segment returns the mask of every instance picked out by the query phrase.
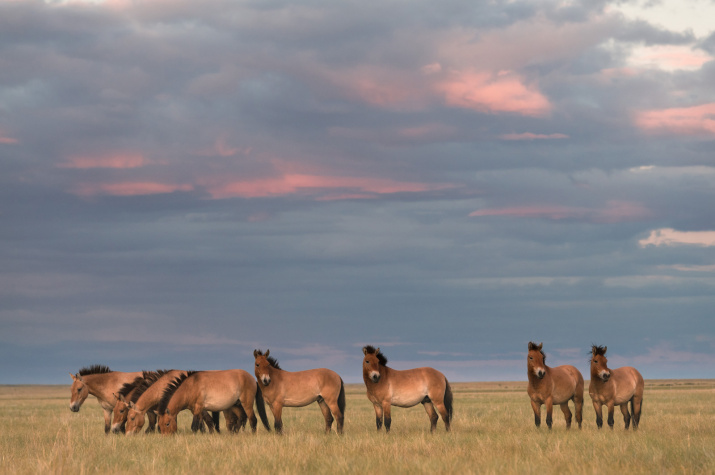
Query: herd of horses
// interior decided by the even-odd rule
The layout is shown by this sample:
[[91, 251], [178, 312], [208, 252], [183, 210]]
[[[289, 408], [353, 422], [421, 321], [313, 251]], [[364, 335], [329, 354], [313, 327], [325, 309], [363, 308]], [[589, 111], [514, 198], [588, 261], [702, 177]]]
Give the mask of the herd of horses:
[[[271, 430], [267, 415], [266, 404], [273, 414], [275, 432], [282, 433], [282, 407], [302, 407], [317, 402], [325, 419], [325, 432], [330, 434], [334, 420], [339, 434], [343, 432], [345, 408], [345, 390], [343, 380], [336, 372], [324, 368], [293, 372], [283, 370], [269, 351], [254, 350], [254, 377], [242, 369], [207, 371], [161, 370], [156, 371], [118, 372], [101, 365], [84, 368], [72, 376], [70, 409], [76, 413], [90, 394], [96, 397], [104, 411], [105, 432], [136, 434], [147, 424], [146, 432], [155, 431], [157, 425], [161, 434], [170, 434], [177, 431], [177, 415], [185, 409], [193, 414], [191, 431], [219, 431], [219, 414], [223, 412], [227, 430], [235, 433], [248, 426], [256, 433], [259, 417], [266, 430]], [[387, 359], [380, 349], [369, 345], [363, 348], [363, 376], [368, 398], [375, 410], [377, 430], [391, 431], [391, 406], [408, 408], [422, 403], [430, 421], [430, 432], [435, 431], [440, 416], [449, 432], [453, 415], [453, 393], [447, 378], [435, 368], [426, 367], [404, 370], [396, 370], [387, 366]], [[584, 380], [578, 369], [569, 365], [547, 367], [543, 345], [529, 342], [527, 355], [528, 389], [537, 428], [541, 422], [541, 406], [546, 405], [546, 424], [551, 430], [553, 404], [559, 405], [563, 411], [567, 429], [571, 427], [572, 415], [567, 402], [574, 401], [577, 425], [581, 428], [583, 402]], [[614, 407], [619, 405], [627, 430], [632, 419], [634, 430], [639, 426], [643, 395], [644, 381], [640, 373], [633, 367], [609, 369], [607, 365], [606, 348], [593, 345], [590, 363], [591, 380], [588, 390], [596, 413], [598, 429], [602, 428], [602, 405], [608, 407], [608, 426], [614, 427]]]

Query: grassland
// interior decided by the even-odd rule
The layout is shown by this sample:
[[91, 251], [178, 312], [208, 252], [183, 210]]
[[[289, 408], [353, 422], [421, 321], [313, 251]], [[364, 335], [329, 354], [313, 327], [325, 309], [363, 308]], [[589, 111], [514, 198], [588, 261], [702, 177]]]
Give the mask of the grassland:
[[259, 427], [258, 434], [192, 434], [189, 429], [190, 417], [185, 411], [179, 418], [180, 432], [174, 436], [143, 435], [136, 437], [104, 435], [101, 411], [93, 396], [87, 400], [79, 413], [70, 413], [68, 386], [0, 386], [0, 473], [221, 473], [520, 473], [715, 473], [715, 380], [647, 380], [640, 431], [624, 431], [621, 415], [616, 410], [616, 430], [597, 430], [593, 410], [586, 394], [583, 429], [566, 431], [560, 410], [555, 410], [553, 431], [535, 428], [524, 383], [455, 383], [455, 416], [452, 433], [446, 434], [440, 421], [439, 431], [431, 435], [423, 408], [394, 409], [391, 435], [375, 432], [373, 411], [361, 385], [348, 385], [345, 436], [323, 435], [323, 419], [317, 405], [284, 411], [285, 436], [278, 436]]

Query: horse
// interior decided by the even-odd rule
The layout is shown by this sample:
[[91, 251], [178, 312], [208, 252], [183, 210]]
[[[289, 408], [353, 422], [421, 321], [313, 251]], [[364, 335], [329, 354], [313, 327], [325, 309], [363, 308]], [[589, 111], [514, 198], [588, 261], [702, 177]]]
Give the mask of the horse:
[[384, 415], [384, 426], [388, 434], [391, 427], [391, 406], [409, 408], [422, 402], [430, 421], [430, 433], [435, 431], [440, 414], [445, 425], [446, 431], [450, 432], [453, 413], [453, 396], [450, 384], [444, 374], [433, 368], [426, 367], [404, 370], [396, 370], [387, 366], [388, 359], [378, 348], [368, 345], [363, 348], [364, 357], [363, 364], [363, 377], [367, 390], [367, 397], [373, 404], [376, 416], [377, 431], [381, 430]]
[[[130, 398], [138, 389], [142, 384], [150, 380], [154, 381], [160, 376], [155, 372], [144, 372], [143, 377], [139, 377], [129, 383], [124, 384], [120, 391], [113, 394], [117, 401], [114, 408], [111, 429], [113, 433], [125, 432], [125, 428], [127, 419], [128, 407], [127, 402], [125, 398]], [[155, 425], [156, 418], [150, 422], [150, 425]]]
[[[147, 415], [149, 419], [149, 425], [145, 433], [154, 432], [157, 415], [155, 410], [167, 386], [176, 378], [186, 373], [186, 371], [176, 370], [158, 370], [154, 376], [143, 380], [127, 399], [121, 392], [118, 396], [119, 401], [115, 407], [115, 413], [121, 410], [123, 404], [127, 409], [125, 415], [126, 426], [125, 430], [127, 435], [132, 435], [139, 432], [145, 424]], [[237, 418], [232, 411], [224, 411], [227, 423], [227, 428], [231, 431], [236, 431], [246, 423], [247, 417], [243, 408], [239, 406], [241, 418]], [[210, 432], [219, 431], [218, 413], [214, 413], [212, 418], [204, 410], [200, 417], [199, 428], [203, 433], [205, 426], [205, 422], [211, 418], [211, 422], [208, 426]]]
[[[189, 371], [170, 382], [166, 388], [158, 405], [159, 425], [162, 434], [170, 434], [177, 431], [177, 414], [184, 409], [190, 409], [194, 417], [192, 424], [192, 431], [198, 431], [202, 412], [207, 411], [221, 411], [228, 410], [233, 411], [238, 419], [242, 418], [239, 406], [245, 411], [252, 430], [256, 433], [257, 421], [253, 408], [254, 403], [265, 429], [270, 430], [259, 385], [253, 379], [250, 374], [243, 370], [235, 369], [219, 371]], [[207, 419], [207, 424], [211, 430], [213, 423]]]
[[[602, 416], [602, 405], [606, 405], [608, 409], [608, 424], [612, 430], [614, 426], [614, 406], [618, 404], [623, 415], [626, 430], [628, 429], [632, 418], [634, 431], [638, 429], [641, 415], [644, 387], [644, 380], [641, 374], [634, 367], [623, 367], [615, 369], [608, 369], [606, 355], [607, 347], [592, 345], [592, 356], [590, 360], [591, 381], [589, 387], [589, 392], [596, 414], [598, 429], [602, 427], [603, 423]], [[628, 410], [628, 402], [631, 402], [631, 414]]]
[[547, 412], [546, 421], [548, 428], [552, 429], [552, 414], [553, 404], [559, 404], [566, 420], [566, 428], [571, 429], [572, 415], [568, 403], [570, 399], [574, 401], [576, 420], [581, 430], [582, 418], [584, 382], [582, 375], [578, 369], [570, 365], [565, 365], [554, 367], [550, 367], [545, 364], [546, 356], [542, 349], [544, 343], [536, 344], [529, 341], [527, 358], [528, 380], [527, 392], [531, 400], [531, 405], [533, 410], [536, 428], [541, 426], [541, 405], [545, 403]]
[[282, 420], [282, 413], [283, 407], [303, 407], [317, 401], [325, 420], [325, 434], [330, 433], [333, 421], [337, 420], [337, 434], [343, 434], [345, 406], [346, 408], [344, 384], [340, 376], [334, 371], [324, 368], [293, 372], [282, 370], [275, 358], [269, 356], [271, 350], [266, 350], [265, 355], [259, 350], [254, 350], [255, 366], [255, 374], [265, 400], [274, 416], [274, 428], [278, 434], [282, 434], [283, 425]]
[[139, 377], [143, 377], [143, 371], [133, 372], [125, 372], [111, 371], [107, 366], [99, 365], [92, 366], [83, 368], [76, 374], [69, 373], [73, 381], [70, 389], [71, 391], [70, 410], [73, 412], [78, 412], [81, 406], [90, 394], [96, 397], [104, 412], [105, 430], [105, 434], [109, 433], [112, 413], [116, 402], [114, 394], [120, 390], [124, 384], [130, 383]]

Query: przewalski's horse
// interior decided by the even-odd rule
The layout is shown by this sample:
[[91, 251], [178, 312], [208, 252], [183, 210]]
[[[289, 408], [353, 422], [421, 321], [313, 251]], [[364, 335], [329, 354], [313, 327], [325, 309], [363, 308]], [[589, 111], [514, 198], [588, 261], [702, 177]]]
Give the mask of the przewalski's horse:
[[546, 421], [548, 428], [552, 429], [552, 412], [554, 404], [559, 405], [565, 417], [567, 430], [571, 427], [572, 415], [568, 405], [569, 399], [574, 401], [576, 420], [580, 430], [582, 425], [582, 419], [584, 380], [578, 369], [570, 365], [564, 365], [551, 368], [545, 364], [546, 356], [542, 350], [543, 342], [537, 345], [529, 341], [527, 358], [528, 382], [527, 392], [530, 398], [535, 420], [535, 424], [538, 428], [541, 423], [541, 405], [545, 403], [547, 412]]
[[70, 408], [72, 412], [78, 412], [81, 406], [90, 394], [96, 397], [104, 412], [105, 429], [105, 433], [109, 433], [112, 414], [116, 401], [114, 394], [120, 390], [124, 384], [130, 383], [139, 377], [143, 377], [143, 371], [133, 372], [125, 372], [111, 371], [107, 366], [99, 365], [94, 365], [90, 367], [83, 368], [76, 374], [69, 373], [72, 379]]
[[150, 372], [144, 371], [142, 377], [136, 378], [130, 383], [125, 383], [122, 387], [114, 396], [117, 401], [113, 411], [113, 417], [111, 427], [112, 432], [116, 433], [125, 432], [125, 427], [127, 419], [128, 408], [125, 398], [130, 398], [137, 390], [142, 383], [149, 380], [156, 380], [159, 375], [155, 372]]
[[[146, 433], [154, 431], [157, 418], [156, 408], [162, 397], [167, 386], [176, 378], [186, 373], [186, 371], [178, 370], [158, 370], [139, 384], [135, 391], [131, 392], [130, 397], [126, 398], [121, 393], [117, 396], [119, 400], [115, 408], [115, 413], [121, 410], [122, 404], [127, 407], [125, 415], [127, 435], [132, 435], [139, 432], [145, 424], [147, 416], [150, 420]], [[198, 422], [201, 432], [205, 428], [204, 422], [212, 418], [204, 410]], [[214, 427], [219, 432], [217, 412], [209, 425], [210, 432]]]
[[263, 397], [273, 413], [274, 419], [274, 426], [277, 433], [283, 433], [282, 413], [283, 407], [302, 407], [317, 401], [325, 419], [325, 432], [330, 433], [333, 420], [337, 421], [337, 434], [343, 434], [345, 403], [345, 394], [343, 381], [339, 375], [331, 370], [323, 368], [294, 372], [285, 371], [281, 369], [276, 359], [269, 356], [270, 350], [266, 350], [265, 355], [259, 350], [255, 350], [255, 375], [263, 393]]
[[[589, 387], [589, 392], [596, 414], [598, 429], [602, 427], [603, 423], [602, 414], [602, 405], [606, 405], [608, 409], [608, 424], [613, 430], [614, 422], [614, 406], [618, 404], [623, 415], [626, 430], [629, 428], [632, 415], [634, 431], [638, 428], [641, 414], [644, 388], [644, 381], [642, 376], [634, 367], [623, 367], [612, 370], [608, 368], [606, 355], [607, 347], [593, 345], [590, 363], [591, 380]], [[631, 415], [628, 410], [628, 402], [631, 402]]]
[[384, 415], [384, 423], [386, 432], [390, 432], [391, 422], [391, 406], [404, 407], [413, 407], [419, 403], [423, 404], [431, 423], [430, 429], [432, 433], [436, 428], [439, 413], [444, 421], [446, 430], [449, 432], [453, 413], [453, 397], [450, 385], [447, 379], [441, 372], [429, 367], [425, 367], [406, 370], [396, 370], [386, 366], [387, 359], [380, 349], [369, 345], [363, 348], [364, 355], [363, 362], [363, 377], [367, 390], [367, 397], [373, 404], [376, 416], [377, 430], [381, 429]]
[[[243, 370], [235, 369], [234, 370], [189, 372], [174, 379], [166, 388], [158, 405], [159, 421], [159, 427], [162, 434], [170, 434], [177, 431], [177, 414], [184, 409], [189, 409], [194, 416], [192, 431], [199, 430], [202, 411], [218, 411], [231, 410], [240, 419], [242, 414], [238, 406], [242, 407], [248, 418], [252, 430], [255, 434], [257, 423], [257, 419], [253, 410], [254, 402], [264, 427], [270, 430], [259, 386], [250, 374]], [[210, 431], [213, 427], [212, 422], [206, 421]]]

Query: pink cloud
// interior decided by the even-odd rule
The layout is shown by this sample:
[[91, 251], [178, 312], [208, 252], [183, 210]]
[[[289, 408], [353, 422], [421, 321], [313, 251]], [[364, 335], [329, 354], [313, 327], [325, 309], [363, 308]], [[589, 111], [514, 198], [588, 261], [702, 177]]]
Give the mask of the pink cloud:
[[124, 169], [138, 168], [145, 166], [148, 162], [141, 154], [131, 153], [118, 153], [99, 156], [78, 156], [70, 157], [66, 162], [57, 166], [63, 168], [86, 169], [99, 168]]
[[469, 70], [467, 71], [453, 71], [446, 80], [437, 85], [437, 89], [443, 93], [446, 103], [451, 106], [470, 109], [492, 113], [511, 112], [529, 116], [541, 116], [546, 114], [552, 109], [548, 99], [533, 87], [525, 84], [521, 78], [510, 72], [501, 73], [496, 75], [489, 73]]
[[636, 48], [631, 56], [627, 61], [631, 64], [640, 67], [654, 68], [670, 70], [676, 70], [680, 69], [689, 70], [695, 70], [699, 69], [707, 62], [714, 58], [704, 51], [692, 49], [690, 46], [666, 45], [657, 45], [655, 46], [645, 46], [640, 48]]
[[488, 209], [478, 210], [470, 213], [469, 217], [500, 216], [508, 216], [522, 218], [536, 218], [554, 220], [575, 219], [593, 222], [608, 223], [624, 222], [645, 219], [651, 215], [650, 210], [637, 203], [614, 201], [609, 201], [604, 208], [598, 209], [578, 207], [542, 205]]
[[656, 133], [670, 133], [678, 135], [710, 135], [715, 134], [715, 102], [697, 106], [679, 108], [659, 109], [643, 111], [636, 114], [635, 121], [636, 125], [643, 130]]
[[515, 133], [500, 135], [499, 138], [503, 140], [513, 141], [534, 140], [542, 140], [561, 139], [565, 139], [570, 137], [564, 134], [559, 133], [549, 134], [536, 134], [527, 132], [525, 133]]
[[18, 140], [12, 137], [8, 136], [1, 130], [0, 131], [0, 144], [5, 144], [10, 145], [19, 143], [18, 142]]
[[[281, 176], [250, 180], [229, 181], [203, 180], [202, 184], [206, 188], [213, 198], [246, 197], [261, 197], [297, 194], [320, 195], [317, 199], [342, 199], [371, 198], [375, 195], [405, 192], [422, 192], [450, 188], [454, 186], [449, 184], [429, 184], [409, 182], [402, 182], [384, 178], [327, 176], [291, 173], [287, 173]], [[337, 193], [324, 193], [330, 190], [342, 190]]]
[[195, 152], [197, 155], [204, 156], [208, 156], [231, 157], [239, 154], [248, 155], [251, 151], [250, 147], [241, 148], [229, 146], [226, 137], [222, 136], [216, 139], [212, 147]]
[[652, 230], [648, 238], [639, 241], [640, 247], [646, 247], [650, 245], [657, 247], [662, 246], [692, 245], [706, 247], [710, 247], [715, 246], [715, 231], [680, 231], [670, 228], [664, 228], [660, 229]]
[[133, 196], [163, 194], [181, 191], [190, 191], [194, 189], [193, 185], [185, 184], [171, 184], [152, 182], [122, 182], [124, 183], [100, 184], [80, 184], [72, 189], [72, 193], [77, 195], [86, 197], [99, 195], [122, 196]]

